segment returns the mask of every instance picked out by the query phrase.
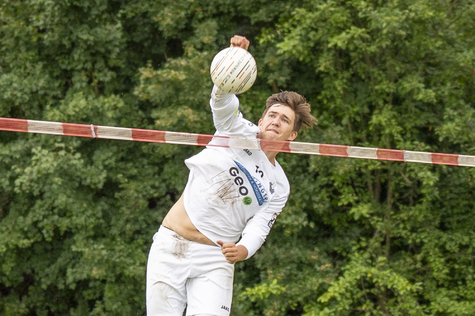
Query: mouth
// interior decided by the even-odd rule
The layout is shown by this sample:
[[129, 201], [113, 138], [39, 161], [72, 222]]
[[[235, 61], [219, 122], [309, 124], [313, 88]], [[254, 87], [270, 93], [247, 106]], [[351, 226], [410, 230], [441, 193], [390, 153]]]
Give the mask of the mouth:
[[276, 134], [278, 134], [277, 130], [273, 129], [267, 129], [268, 132], [272, 132]]

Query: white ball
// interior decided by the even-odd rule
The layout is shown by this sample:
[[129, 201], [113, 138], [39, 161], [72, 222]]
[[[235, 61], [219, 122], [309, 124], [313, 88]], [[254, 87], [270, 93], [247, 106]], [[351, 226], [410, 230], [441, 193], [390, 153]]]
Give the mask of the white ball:
[[230, 47], [220, 51], [213, 59], [210, 69], [211, 78], [214, 84], [221, 90], [230, 93], [243, 93], [249, 89], [255, 82], [257, 75], [257, 65], [252, 55], [247, 50], [236, 47]]

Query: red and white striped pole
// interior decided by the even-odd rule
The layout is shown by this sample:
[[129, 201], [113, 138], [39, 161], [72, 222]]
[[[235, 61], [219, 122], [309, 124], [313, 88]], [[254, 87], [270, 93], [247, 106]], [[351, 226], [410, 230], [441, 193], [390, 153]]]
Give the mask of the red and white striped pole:
[[55, 122], [7, 118], [0, 118], [0, 131], [22, 132], [57, 135], [121, 140], [201, 146], [210, 146], [247, 149], [260, 149], [266, 151], [273, 151], [289, 153], [368, 159], [435, 164], [458, 166], [475, 167], [475, 156], [412, 151], [385, 149], [362, 147], [298, 142], [251, 139], [200, 134], [128, 128]]

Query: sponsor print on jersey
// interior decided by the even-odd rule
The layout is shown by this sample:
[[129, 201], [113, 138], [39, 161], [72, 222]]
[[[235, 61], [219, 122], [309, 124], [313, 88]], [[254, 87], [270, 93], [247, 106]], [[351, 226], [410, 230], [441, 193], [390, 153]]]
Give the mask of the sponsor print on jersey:
[[271, 228], [272, 228], [275, 222], [278, 215], [277, 213], [274, 213], [271, 219], [268, 223], [268, 227]]
[[[231, 177], [230, 179], [227, 171], [223, 171], [210, 179], [210, 186], [203, 191], [203, 192], [211, 190], [212, 194], [207, 194], [207, 199], [212, 203], [225, 204], [230, 204], [236, 199], [240, 198], [239, 192], [239, 188], [236, 192], [235, 186], [235, 182]], [[246, 193], [247, 189], [245, 188], [240, 188], [241, 193]]]
[[247, 169], [237, 161], [234, 161], [235, 163], [238, 167], [246, 176], [251, 185], [257, 199], [259, 206], [261, 206], [266, 202], [269, 200], [267, 191], [264, 186], [257, 178], [253, 177]]

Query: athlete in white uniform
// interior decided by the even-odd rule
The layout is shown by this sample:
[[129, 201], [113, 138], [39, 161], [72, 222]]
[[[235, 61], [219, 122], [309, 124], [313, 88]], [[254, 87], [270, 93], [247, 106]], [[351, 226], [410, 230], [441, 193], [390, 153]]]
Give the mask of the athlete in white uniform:
[[[231, 310], [234, 263], [251, 257], [262, 245], [288, 198], [290, 187], [283, 170], [275, 159], [277, 152], [266, 152], [258, 150], [223, 148], [209, 146], [201, 152], [185, 161], [190, 171], [189, 178], [183, 194], [164, 219], [159, 230], [154, 236], [147, 267], [147, 315], [181, 316], [186, 306], [186, 315], [205, 315], [228, 316]], [[266, 111], [257, 126], [243, 118], [239, 110], [239, 101], [235, 95], [222, 92], [214, 86], [210, 102], [216, 131], [215, 135], [280, 140], [294, 140], [302, 123], [309, 127], [316, 120], [310, 113], [310, 107], [303, 97], [293, 92], [284, 92], [281, 96], [268, 99]], [[231, 39], [231, 45], [247, 49], [250, 43], [244, 37], [236, 36]], [[295, 111], [290, 105], [277, 101], [281, 99], [288, 103], [297, 103]], [[288, 101], [289, 95], [298, 101]]]

